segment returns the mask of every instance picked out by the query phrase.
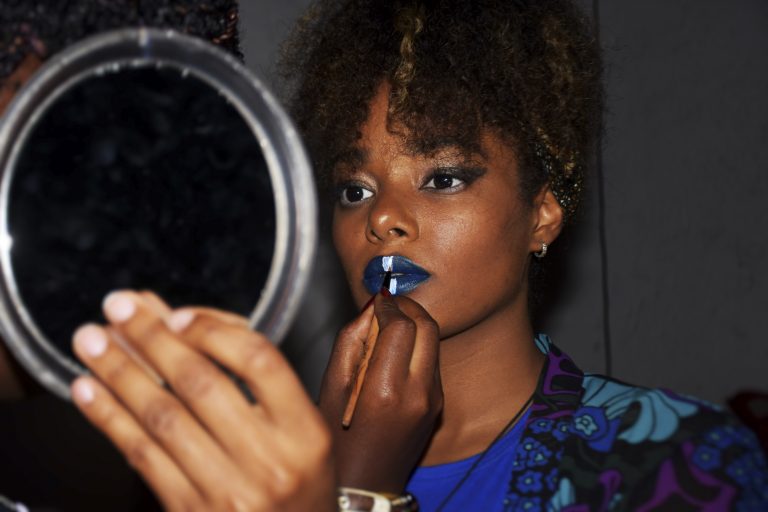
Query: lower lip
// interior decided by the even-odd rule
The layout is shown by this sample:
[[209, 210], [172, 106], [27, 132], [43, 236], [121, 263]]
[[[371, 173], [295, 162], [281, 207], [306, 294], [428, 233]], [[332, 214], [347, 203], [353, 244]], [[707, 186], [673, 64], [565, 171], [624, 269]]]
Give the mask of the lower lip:
[[[411, 292], [426, 280], [430, 277], [429, 276], [414, 274], [392, 274], [392, 283], [396, 285], [393, 294], [398, 295], [403, 295]], [[376, 277], [364, 279], [363, 283], [369, 293], [374, 294], [378, 292], [381, 286], [384, 275]]]

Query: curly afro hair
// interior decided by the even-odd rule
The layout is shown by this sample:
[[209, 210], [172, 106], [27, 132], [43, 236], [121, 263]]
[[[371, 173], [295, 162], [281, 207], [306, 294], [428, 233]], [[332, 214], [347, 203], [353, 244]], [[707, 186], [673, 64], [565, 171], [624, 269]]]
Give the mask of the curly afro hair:
[[523, 199], [531, 202], [543, 185], [550, 184], [568, 219], [574, 215], [582, 191], [583, 171], [593, 152], [602, 108], [600, 51], [589, 22], [569, 0], [451, 0], [383, 2], [378, 0], [320, 0], [306, 13], [283, 48], [282, 72], [287, 81], [287, 100], [314, 162], [320, 181], [328, 184], [333, 168], [360, 136], [360, 127], [367, 116], [368, 104], [383, 81], [390, 82], [389, 126], [404, 127], [408, 141], [427, 151], [442, 139], [456, 140], [465, 151], [477, 151], [482, 132], [490, 129], [510, 143], [518, 155]]
[[134, 26], [145, 26], [175, 29], [211, 41], [241, 58], [237, 25], [238, 19], [238, 0], [4, 0], [0, 6], [0, 24], [3, 28], [0, 38], [0, 81], [9, 77], [27, 55], [35, 54], [42, 60], [75, 42], [96, 33], [112, 29]]

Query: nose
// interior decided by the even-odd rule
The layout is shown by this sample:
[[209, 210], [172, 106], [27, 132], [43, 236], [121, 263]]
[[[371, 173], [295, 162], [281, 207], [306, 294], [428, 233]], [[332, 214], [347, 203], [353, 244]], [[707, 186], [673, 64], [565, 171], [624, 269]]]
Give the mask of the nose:
[[418, 224], [413, 214], [412, 209], [407, 200], [399, 198], [380, 190], [375, 198], [368, 215], [368, 223], [367, 238], [371, 243], [394, 242], [410, 241], [418, 238]]

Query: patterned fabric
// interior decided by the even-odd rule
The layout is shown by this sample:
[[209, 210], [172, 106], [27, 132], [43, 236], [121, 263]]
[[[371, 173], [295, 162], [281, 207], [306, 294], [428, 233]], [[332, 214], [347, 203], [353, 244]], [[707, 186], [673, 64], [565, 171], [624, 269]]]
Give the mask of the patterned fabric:
[[538, 335], [535, 342], [547, 356], [524, 432], [513, 454], [513, 468], [503, 506], [504, 511], [558, 511], [569, 512], [623, 510], [709, 510], [768, 511], [768, 464], [752, 432], [715, 406], [664, 390], [632, 386], [599, 375], [586, 375], [544, 335]]

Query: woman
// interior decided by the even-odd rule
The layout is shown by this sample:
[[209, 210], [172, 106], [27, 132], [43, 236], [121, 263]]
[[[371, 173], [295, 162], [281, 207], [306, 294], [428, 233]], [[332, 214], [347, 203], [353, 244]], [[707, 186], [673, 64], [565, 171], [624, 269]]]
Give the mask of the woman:
[[[726, 415], [702, 403], [666, 392], [631, 386], [599, 376], [587, 376], [543, 335], [535, 335], [530, 318], [541, 261], [578, 205], [582, 173], [594, 143], [600, 108], [599, 57], [589, 28], [571, 2], [450, 1], [401, 5], [353, 0], [323, 3], [304, 18], [288, 48], [289, 77], [295, 81], [294, 112], [321, 178], [335, 192], [333, 235], [354, 299], [364, 311], [339, 334], [326, 374], [317, 412], [276, 350], [237, 318], [212, 310], [184, 309], [171, 313], [153, 296], [120, 291], [105, 300], [106, 318], [162, 375], [176, 394], [167, 393], [135, 366], [102, 326], [86, 325], [75, 336], [75, 350], [98, 377], [75, 381], [72, 394], [82, 411], [121, 448], [169, 508], [285, 510], [414, 510], [414, 500], [425, 510], [757, 509], [768, 503], [768, 471], [753, 436]], [[350, 426], [341, 425], [374, 317], [380, 330]], [[204, 356], [210, 356], [246, 379], [259, 403], [251, 407]], [[389, 267], [393, 296], [377, 292]], [[363, 307], [374, 293], [373, 307]]]

